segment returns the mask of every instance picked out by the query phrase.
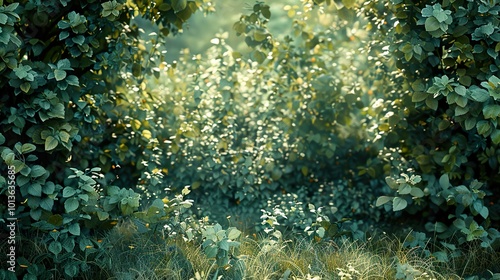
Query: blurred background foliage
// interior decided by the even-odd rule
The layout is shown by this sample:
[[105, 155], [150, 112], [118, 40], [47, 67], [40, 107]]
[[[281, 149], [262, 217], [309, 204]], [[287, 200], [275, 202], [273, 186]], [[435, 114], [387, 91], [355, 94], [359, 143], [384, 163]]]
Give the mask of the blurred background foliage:
[[[16, 175], [19, 227], [25, 238], [37, 237], [48, 245], [42, 257], [23, 255], [17, 265], [35, 267], [24, 274], [40, 277], [51, 269], [67, 278], [89, 271], [88, 260], [104, 269], [106, 245], [98, 238], [118, 223], [131, 223], [138, 231], [203, 243], [207, 236], [207, 220], [251, 231], [272, 233], [278, 239], [282, 232], [311, 237], [317, 242], [347, 236], [363, 240], [376, 229], [412, 231], [404, 245], [421, 249], [431, 235], [436, 239], [436, 250], [423, 252], [444, 262], [460, 255], [467, 245], [498, 249], [498, 145], [500, 141], [498, 93], [499, 3], [492, 1], [379, 1], [331, 0], [263, 2], [187, 0], [123, 1], [13, 1], [4, 0], [0, 11], [1, 37], [0, 84], [6, 93], [1, 98], [0, 152], [4, 163], [0, 180], [2, 199], [9, 197], [7, 166], [14, 166]], [[228, 264], [228, 247], [220, 240], [203, 248], [212, 258], [214, 250], [221, 266]], [[1, 206], [3, 220], [8, 217], [7, 207]], [[228, 229], [227, 237], [236, 231]]]

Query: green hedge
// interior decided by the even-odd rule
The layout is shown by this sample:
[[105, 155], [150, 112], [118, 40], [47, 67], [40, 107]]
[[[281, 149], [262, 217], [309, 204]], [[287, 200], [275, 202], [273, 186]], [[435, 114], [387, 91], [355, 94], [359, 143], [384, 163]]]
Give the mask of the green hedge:
[[[2, 161], [0, 168], [0, 197], [4, 202], [13, 194], [9, 186], [15, 186], [15, 200], [14, 215], [17, 219], [17, 261], [15, 265], [17, 276], [25, 279], [57, 277], [73, 277], [82, 273], [92, 274], [91, 266], [105, 267], [105, 246], [98, 241], [97, 232], [111, 228], [118, 219], [129, 216], [138, 210], [141, 190], [135, 186], [144, 171], [135, 169], [137, 154], [145, 153], [144, 160], [152, 159], [152, 135], [155, 131], [141, 130], [139, 137], [126, 135], [122, 126], [129, 108], [122, 94], [130, 88], [141, 86], [141, 80], [159, 71], [162, 54], [158, 49], [165, 35], [177, 33], [188, 18], [197, 10], [208, 9], [202, 1], [173, 0], [169, 1], [66, 1], [0, 0], [0, 86], [2, 90], [0, 101], [0, 150]], [[142, 30], [133, 19], [138, 16], [154, 22], [159, 26], [161, 34], [142, 35]], [[45, 253], [35, 255], [22, 243], [32, 238], [46, 244]], [[3, 223], [12, 216], [3, 202], [0, 207], [0, 217]], [[10, 168], [15, 169], [15, 183], [11, 182]], [[13, 276], [1, 270], [2, 278]], [[149, 121], [144, 117], [144, 127]]]
[[499, 136], [498, 121], [500, 114], [498, 99], [500, 82], [498, 71], [499, 64], [498, 53], [500, 48], [499, 15], [500, 5], [493, 1], [413, 1], [393, 0], [386, 4], [372, 3], [364, 8], [374, 25], [382, 31], [381, 41], [388, 42], [386, 57], [395, 64], [400, 74], [401, 89], [396, 95], [401, 105], [396, 109], [408, 111], [403, 128], [398, 121], [390, 126], [390, 130], [396, 137], [392, 176], [385, 179], [393, 195], [380, 197], [377, 203], [395, 211], [404, 211], [424, 218], [426, 230], [443, 239], [454, 238], [459, 245], [471, 241], [486, 247], [498, 248], [499, 226], [498, 155]]

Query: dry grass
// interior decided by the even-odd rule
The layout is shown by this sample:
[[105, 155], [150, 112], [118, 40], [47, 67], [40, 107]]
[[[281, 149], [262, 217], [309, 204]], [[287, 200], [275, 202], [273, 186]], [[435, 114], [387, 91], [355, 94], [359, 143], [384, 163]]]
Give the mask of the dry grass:
[[[421, 248], [406, 248], [398, 237], [381, 234], [364, 242], [340, 239], [335, 242], [316, 242], [298, 238], [292, 241], [275, 241], [264, 235], [243, 236], [238, 239], [242, 243], [234, 255], [243, 260], [246, 268], [243, 279], [268, 280], [288, 279], [293, 280], [346, 279], [462, 279], [470, 275], [480, 275], [487, 279], [491, 278], [491, 271], [500, 272], [500, 253], [470, 245], [466, 253], [447, 262], [441, 262], [434, 257], [426, 255]], [[124, 280], [131, 279], [198, 280], [213, 279], [214, 261], [206, 258], [200, 246], [185, 242], [180, 239], [166, 238], [156, 235], [138, 234], [131, 225], [124, 224], [116, 227], [103, 239], [109, 245], [108, 256], [109, 261], [108, 268], [88, 275], [81, 275], [78, 279], [117, 279]], [[47, 252], [46, 244], [34, 241], [23, 242], [22, 251], [38, 252], [34, 255], [42, 255]], [[172, 255], [173, 251], [181, 252], [182, 257]], [[408, 277], [401, 277], [404, 270]], [[53, 279], [58, 278], [55, 274]]]
[[[254, 236], [240, 237], [241, 245], [237, 253], [239, 258], [244, 260], [246, 268], [244, 279], [257, 279], [261, 280], [286, 279], [396, 279], [398, 271], [406, 269], [407, 273], [411, 273], [415, 279], [462, 279], [463, 271], [457, 270], [462, 264], [454, 262], [447, 263], [439, 262], [434, 258], [425, 256], [420, 250], [404, 248], [403, 243], [396, 238], [385, 235], [371, 239], [365, 242], [344, 240], [336, 242], [317, 242], [300, 239], [292, 241], [274, 241], [264, 236]], [[112, 271], [115, 275], [115, 279], [173, 279], [186, 280], [190, 278], [198, 280], [207, 279], [212, 279], [213, 261], [206, 258], [200, 247], [180, 241], [167, 241], [159, 239], [154, 240], [133, 234], [126, 237], [122, 236], [119, 229], [109, 237], [118, 246], [109, 253], [113, 264]], [[172, 265], [173, 260], [168, 258], [166, 251], [169, 246], [175, 246], [181, 250], [186, 258], [191, 264], [193, 269], [189, 278], [181, 274], [179, 269]], [[470, 261], [469, 266], [481, 267], [483, 264], [478, 263], [481, 259], [478, 254], [478, 259]], [[131, 243], [134, 247], [130, 249]]]

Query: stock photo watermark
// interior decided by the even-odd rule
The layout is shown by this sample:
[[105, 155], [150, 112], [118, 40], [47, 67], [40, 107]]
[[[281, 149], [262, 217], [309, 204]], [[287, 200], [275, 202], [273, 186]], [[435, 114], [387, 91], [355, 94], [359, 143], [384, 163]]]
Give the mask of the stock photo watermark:
[[7, 244], [7, 258], [8, 270], [15, 273], [16, 259], [16, 234], [17, 220], [15, 212], [16, 212], [16, 201], [15, 203], [16, 186], [15, 167], [12, 165], [8, 167], [7, 194], [7, 216], [6, 220], [8, 231]]

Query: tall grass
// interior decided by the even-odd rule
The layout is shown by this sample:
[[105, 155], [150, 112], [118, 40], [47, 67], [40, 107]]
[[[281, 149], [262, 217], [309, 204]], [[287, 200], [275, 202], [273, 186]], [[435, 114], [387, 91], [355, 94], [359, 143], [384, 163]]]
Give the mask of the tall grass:
[[[424, 254], [422, 248], [406, 248], [401, 239], [385, 234], [381, 234], [364, 242], [341, 239], [335, 241], [317, 242], [299, 238], [288, 240], [275, 241], [263, 235], [259, 236], [255, 235], [240, 238], [241, 245], [235, 255], [244, 261], [246, 268], [243, 279], [269, 280], [274, 279], [417, 279], [463, 279], [467, 275], [483, 272], [500, 262], [500, 257], [498, 253], [478, 248], [472, 248], [467, 255], [453, 259], [449, 262], [443, 262], [434, 257]], [[214, 270], [214, 260], [207, 259], [199, 246], [179, 240], [141, 235], [118, 227], [106, 238], [113, 246], [109, 252], [111, 261], [111, 271], [114, 275], [114, 279], [170, 279], [175, 280], [200, 279], [212, 279]], [[173, 255], [169, 253], [173, 248], [181, 254]]]

